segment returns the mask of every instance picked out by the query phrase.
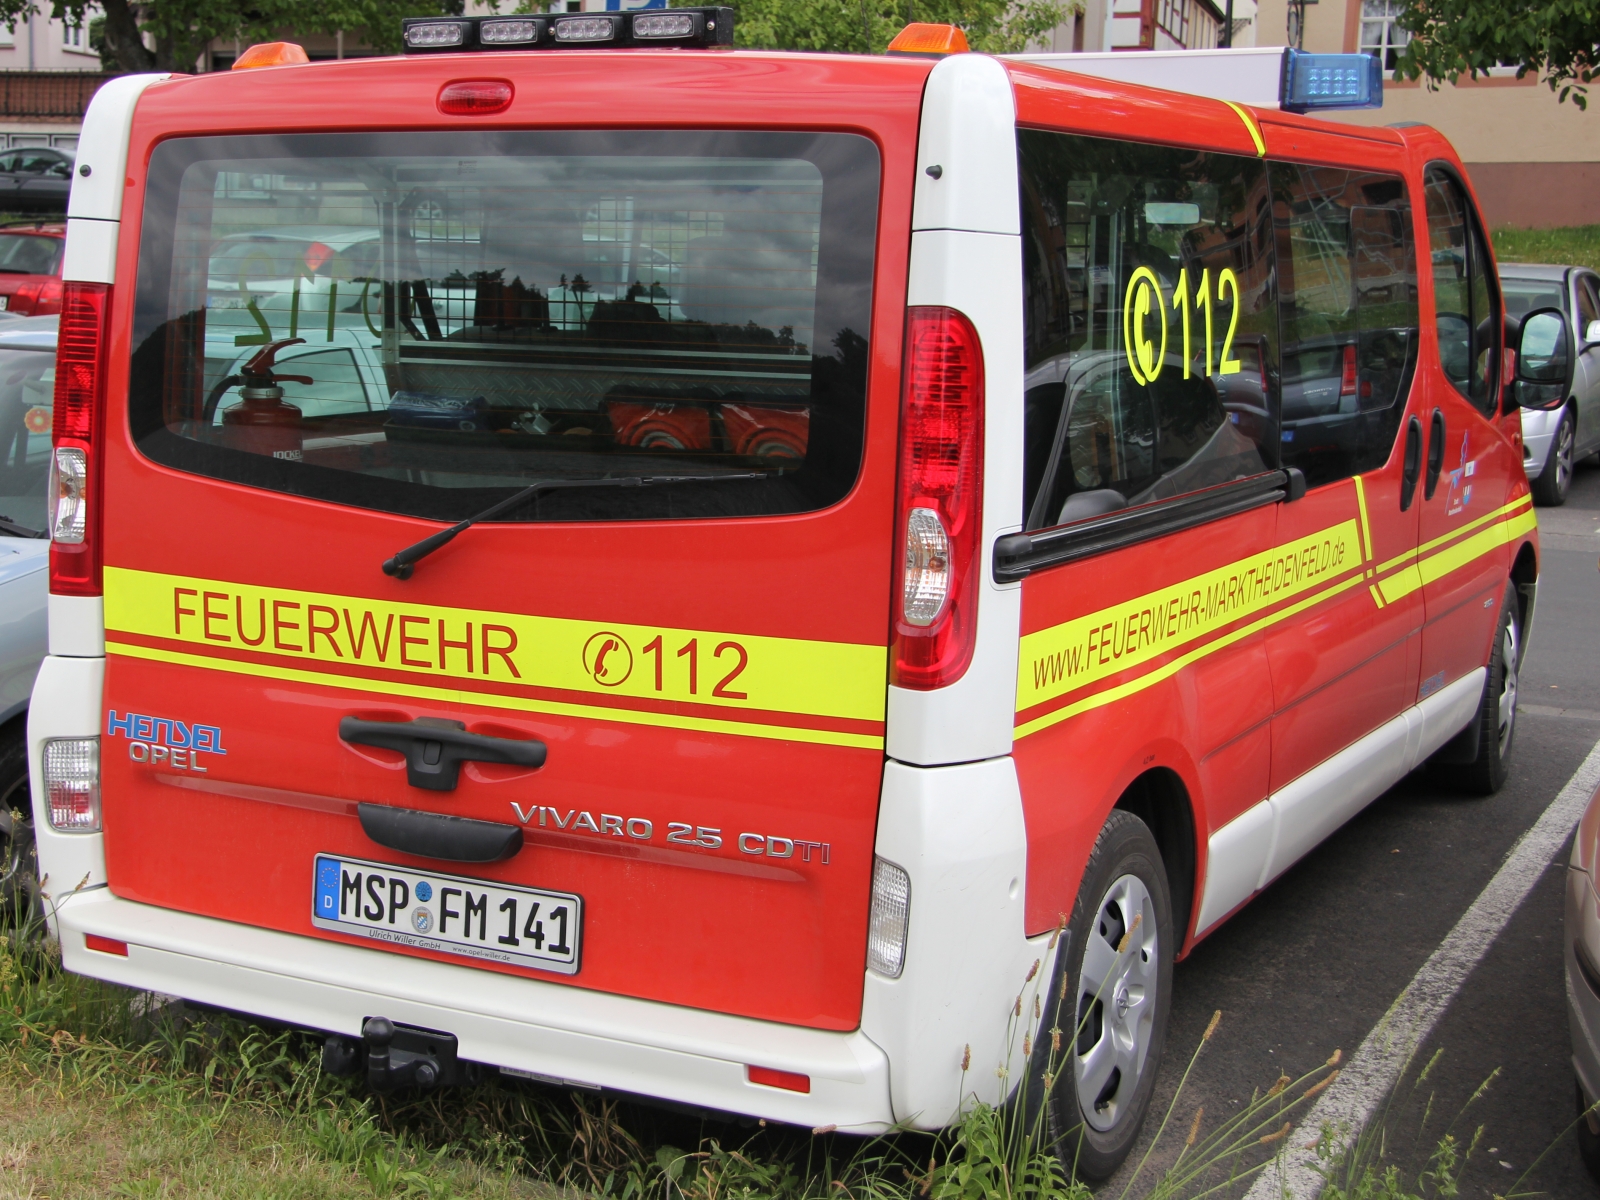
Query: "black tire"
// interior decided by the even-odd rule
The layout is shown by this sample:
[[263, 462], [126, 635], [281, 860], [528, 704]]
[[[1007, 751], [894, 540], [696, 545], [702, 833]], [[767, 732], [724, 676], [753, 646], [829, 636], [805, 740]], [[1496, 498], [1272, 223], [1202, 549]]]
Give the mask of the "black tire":
[[[1030, 1068], [1027, 1112], [1030, 1125], [1038, 1119], [1041, 1136], [1068, 1172], [1091, 1182], [1110, 1177], [1132, 1150], [1149, 1109], [1163, 1050], [1171, 998], [1175, 946], [1167, 879], [1160, 851], [1148, 827], [1130, 812], [1114, 810], [1104, 825], [1090, 854], [1073, 912], [1064, 933]], [[1133, 1050], [1115, 1054], [1121, 1039], [1113, 1041], [1113, 1021], [1121, 1033], [1132, 1032]], [[1135, 906], [1142, 913], [1124, 954], [1114, 952], [1132, 925]], [[1107, 1056], [1117, 1061], [1103, 1083], [1099, 1076]], [[1123, 1077], [1124, 1061], [1134, 1078]], [[1086, 1105], [1083, 1095], [1096, 1092]]]
[[1536, 505], [1553, 507], [1563, 505], [1570, 490], [1575, 464], [1576, 420], [1574, 411], [1570, 403], [1563, 411], [1541, 472], [1529, 485]]
[[24, 724], [19, 720], [0, 732], [0, 920], [24, 918], [36, 912], [40, 903]]
[[1516, 709], [1520, 663], [1523, 642], [1517, 593], [1514, 585], [1508, 583], [1503, 595], [1488, 666], [1488, 673], [1476, 720], [1478, 724], [1478, 754], [1472, 761], [1448, 765], [1444, 768], [1450, 782], [1461, 789], [1477, 795], [1492, 795], [1500, 790], [1507, 778], [1516, 728]]
[[1590, 1113], [1581, 1086], [1576, 1085], [1577, 1108], [1579, 1119], [1576, 1124], [1576, 1138], [1580, 1156], [1591, 1177], [1600, 1182], [1600, 1115]]

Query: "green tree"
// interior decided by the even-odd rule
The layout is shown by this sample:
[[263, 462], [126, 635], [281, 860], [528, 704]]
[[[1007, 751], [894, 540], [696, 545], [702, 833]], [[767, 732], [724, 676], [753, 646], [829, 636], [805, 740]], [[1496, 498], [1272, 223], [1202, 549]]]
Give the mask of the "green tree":
[[1414, 34], [1396, 69], [1400, 78], [1424, 78], [1432, 89], [1466, 74], [1474, 78], [1495, 66], [1516, 65], [1519, 78], [1531, 72], [1543, 76], [1562, 101], [1570, 96], [1579, 108], [1586, 108], [1586, 87], [1600, 72], [1600, 0], [1409, 0], [1399, 23]]
[[1019, 51], [1042, 38], [1073, 13], [1082, 11], [1082, 0], [733, 0], [737, 16], [734, 38], [739, 46], [754, 48], [866, 53], [881, 53], [905, 24], [914, 21], [961, 25], [973, 50], [997, 53]]
[[[398, 50], [402, 17], [461, 10], [461, 0], [97, 0], [103, 15], [92, 20], [91, 39], [108, 68], [132, 72], [192, 70], [201, 53], [212, 40], [238, 38], [246, 42], [274, 40], [289, 32], [300, 33], [357, 32], [370, 44], [384, 50]], [[75, 23], [88, 23], [91, 0], [53, 0], [49, 15]], [[35, 0], [0, 0], [0, 23], [13, 23], [45, 8]]]

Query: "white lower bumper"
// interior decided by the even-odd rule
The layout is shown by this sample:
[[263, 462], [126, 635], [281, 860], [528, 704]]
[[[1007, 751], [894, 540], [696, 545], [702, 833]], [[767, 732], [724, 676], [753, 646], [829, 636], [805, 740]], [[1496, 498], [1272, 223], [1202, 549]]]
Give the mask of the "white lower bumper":
[[[131, 902], [99, 889], [68, 897], [57, 910], [65, 966], [76, 972], [308, 1028], [358, 1036], [364, 1018], [380, 1014], [398, 1022], [453, 1033], [467, 1060], [709, 1108], [807, 1126], [830, 1124], [851, 1132], [880, 1132], [892, 1125], [888, 1059], [862, 1032], [832, 1033], [695, 1010], [255, 928]], [[809, 1075], [809, 1095], [748, 1082], [746, 1064]], [[127, 958], [86, 949], [86, 932], [128, 943]]]

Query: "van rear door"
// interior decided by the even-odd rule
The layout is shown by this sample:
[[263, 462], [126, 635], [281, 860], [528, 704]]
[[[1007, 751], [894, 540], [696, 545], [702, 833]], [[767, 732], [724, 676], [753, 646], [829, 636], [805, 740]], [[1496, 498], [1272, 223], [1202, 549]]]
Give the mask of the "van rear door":
[[[867, 455], [866, 400], [880, 178], [878, 143], [845, 132], [503, 132], [459, 131], [241, 134], [162, 140], [150, 151], [134, 298], [120, 297], [131, 353], [127, 442], [110, 448], [105, 556], [107, 651], [104, 804], [109, 884], [120, 897], [355, 945], [424, 957], [824, 1029], [857, 1025], [883, 736], [893, 437]], [[489, 512], [408, 570], [384, 571], [397, 550]], [[575, 924], [539, 928], [526, 907], [540, 898]]]

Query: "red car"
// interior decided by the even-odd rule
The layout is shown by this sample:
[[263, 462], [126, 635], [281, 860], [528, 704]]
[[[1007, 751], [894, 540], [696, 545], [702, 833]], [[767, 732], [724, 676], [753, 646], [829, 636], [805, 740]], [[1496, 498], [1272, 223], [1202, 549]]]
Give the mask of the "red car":
[[62, 284], [61, 273], [66, 233], [65, 222], [28, 222], [0, 226], [0, 310], [23, 315], [43, 315], [60, 313], [62, 300]]

